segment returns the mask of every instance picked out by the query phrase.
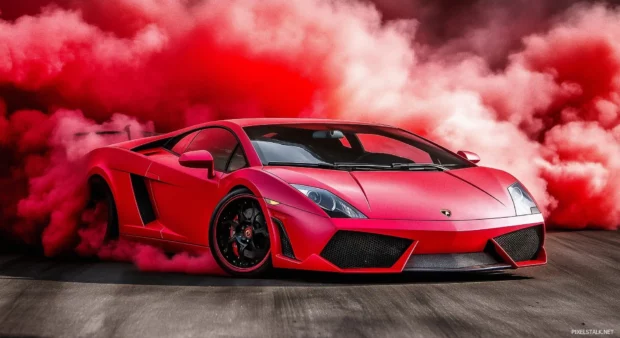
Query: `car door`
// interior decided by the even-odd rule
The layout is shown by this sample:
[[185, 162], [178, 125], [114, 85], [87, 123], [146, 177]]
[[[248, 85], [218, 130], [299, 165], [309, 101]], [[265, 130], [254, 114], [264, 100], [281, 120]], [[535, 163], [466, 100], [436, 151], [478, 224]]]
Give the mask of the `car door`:
[[[210, 127], [187, 134], [170, 147], [171, 152], [153, 157], [151, 166], [148, 171], [148, 176], [151, 180], [151, 189], [160, 221], [164, 227], [161, 233], [161, 237], [166, 240], [208, 246], [208, 229], [211, 216], [221, 197], [218, 188], [220, 179], [232, 171], [246, 166], [245, 156], [235, 135], [230, 131], [221, 127]], [[177, 160], [182, 153], [197, 150], [208, 150], [214, 158], [215, 176], [209, 179], [207, 169], [182, 167]], [[241, 162], [239, 158], [238, 153], [241, 153]]]

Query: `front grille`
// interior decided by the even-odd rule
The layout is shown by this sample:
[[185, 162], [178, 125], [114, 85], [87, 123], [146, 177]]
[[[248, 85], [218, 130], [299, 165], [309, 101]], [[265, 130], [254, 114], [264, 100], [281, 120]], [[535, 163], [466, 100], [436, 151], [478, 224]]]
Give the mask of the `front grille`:
[[440, 270], [481, 270], [499, 268], [507, 268], [511, 265], [499, 262], [492, 254], [485, 252], [477, 252], [473, 253], [441, 254], [426, 254], [412, 255], [405, 267], [405, 270], [431, 270], [435, 271]]
[[289, 239], [284, 227], [283, 223], [279, 220], [275, 218], [271, 218], [278, 227], [279, 234], [282, 253], [285, 256], [290, 258], [295, 259], [295, 257], [292, 246]]
[[493, 238], [501, 248], [516, 262], [531, 260], [535, 259], [539, 252], [541, 246], [543, 235], [543, 229], [540, 225], [516, 231]]
[[401, 257], [413, 241], [409, 239], [368, 233], [348, 231], [338, 231], [330, 240], [321, 253], [321, 256], [340, 268], [390, 268]]

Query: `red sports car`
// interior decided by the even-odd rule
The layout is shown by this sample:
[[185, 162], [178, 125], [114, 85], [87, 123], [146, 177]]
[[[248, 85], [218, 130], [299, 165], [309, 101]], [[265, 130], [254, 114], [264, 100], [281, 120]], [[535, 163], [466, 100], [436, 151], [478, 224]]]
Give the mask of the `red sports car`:
[[474, 153], [461, 151], [456, 154], [423, 138], [394, 127], [353, 122], [311, 119], [242, 119], [210, 122], [163, 135], [134, 140], [95, 150], [89, 154], [90, 195], [109, 204], [107, 238], [121, 236], [159, 246], [170, 251], [210, 252], [221, 267], [232, 275], [259, 275], [272, 267], [350, 273], [399, 273], [403, 271], [465, 271], [504, 269], [546, 264], [544, 219], [530, 193], [517, 179], [504, 171], [474, 165], [480, 160]]

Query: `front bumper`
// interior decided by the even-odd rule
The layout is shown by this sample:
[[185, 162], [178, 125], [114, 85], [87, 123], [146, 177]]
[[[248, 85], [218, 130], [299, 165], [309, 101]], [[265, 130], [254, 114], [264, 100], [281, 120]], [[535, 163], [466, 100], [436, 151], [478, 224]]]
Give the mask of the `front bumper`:
[[478, 271], [517, 268], [545, 264], [547, 260], [544, 245], [544, 220], [541, 214], [514, 217], [460, 221], [428, 221], [361, 219], [340, 219], [324, 217], [285, 205], [269, 206], [271, 232], [276, 239], [272, 243], [273, 267], [282, 268], [347, 273], [398, 273], [404, 271]]

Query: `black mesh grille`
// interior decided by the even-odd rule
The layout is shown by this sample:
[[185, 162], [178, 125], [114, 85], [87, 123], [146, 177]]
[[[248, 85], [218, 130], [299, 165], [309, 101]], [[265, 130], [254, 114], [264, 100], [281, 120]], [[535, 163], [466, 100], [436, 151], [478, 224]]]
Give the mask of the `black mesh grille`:
[[389, 236], [359, 232], [345, 231], [338, 231], [331, 239], [322, 251], [321, 256], [340, 268], [390, 268], [400, 258], [412, 242], [412, 240]]
[[515, 262], [531, 260], [536, 258], [538, 254], [542, 241], [543, 231], [542, 226], [536, 226], [524, 229], [523, 229], [496, 237], [494, 239]]
[[285, 256], [290, 258], [295, 259], [295, 257], [292, 246], [289, 239], [287, 234], [281, 221], [275, 218], [271, 218], [278, 227], [281, 247], [282, 253]]

